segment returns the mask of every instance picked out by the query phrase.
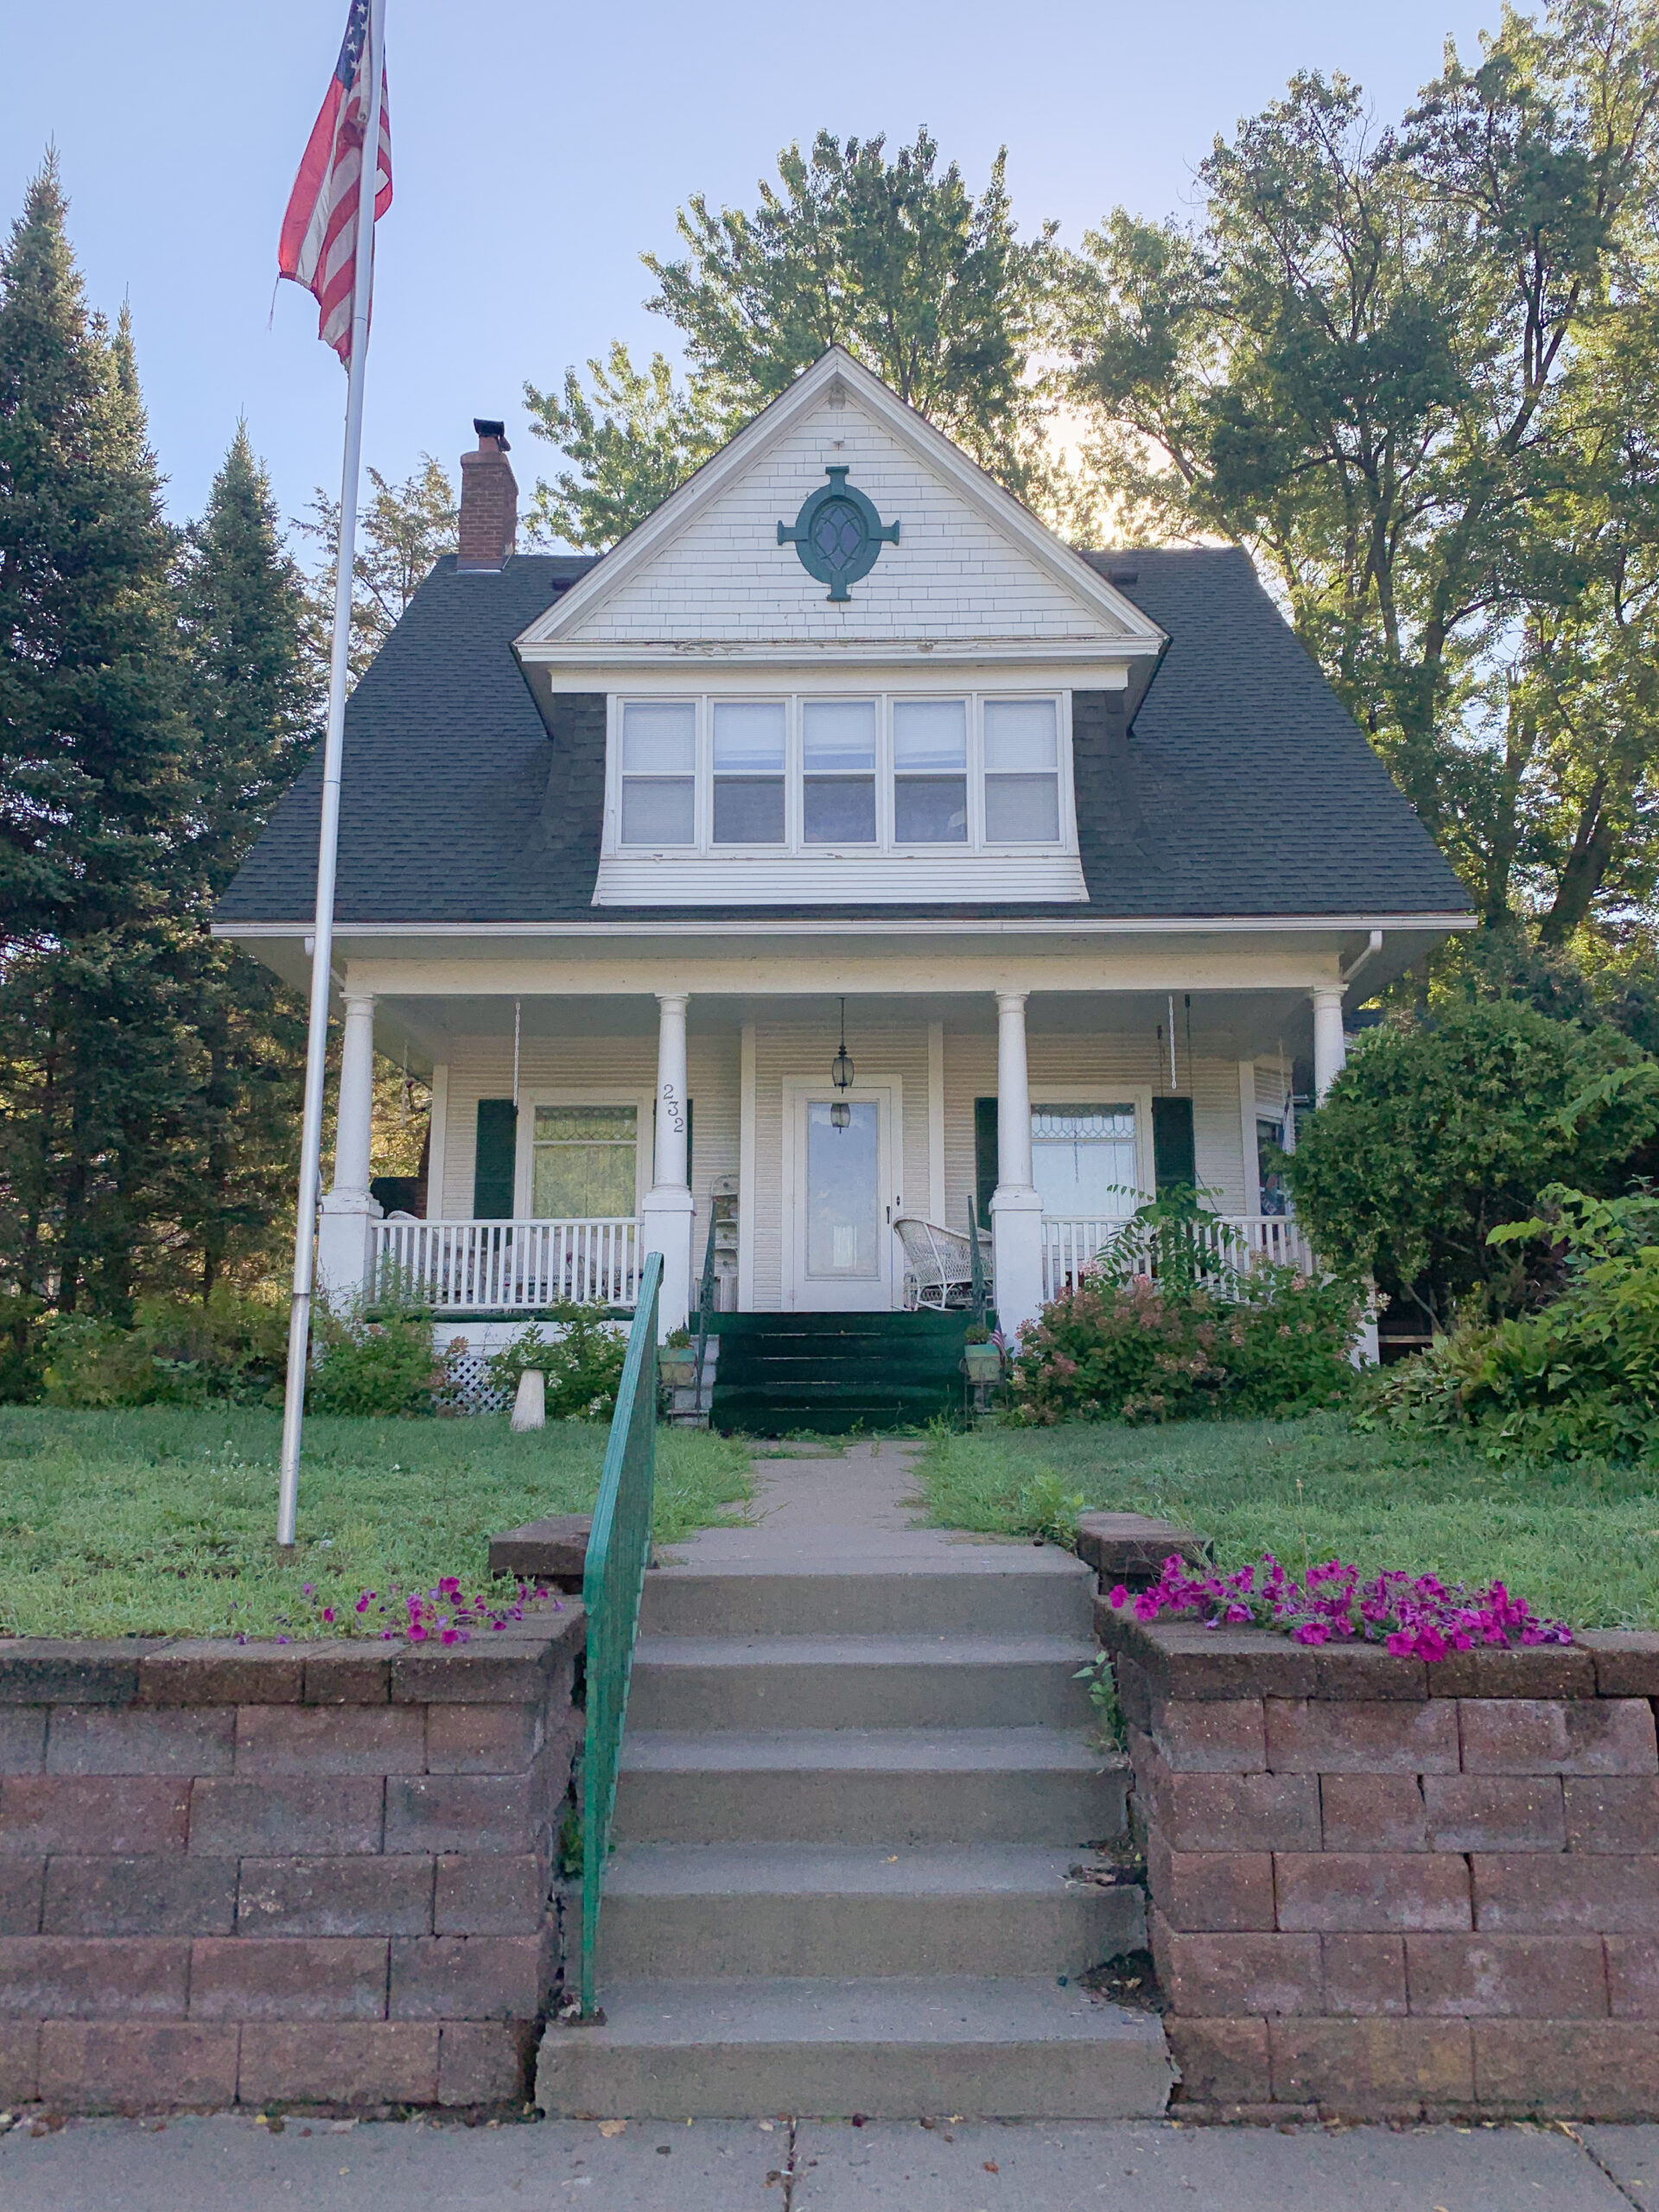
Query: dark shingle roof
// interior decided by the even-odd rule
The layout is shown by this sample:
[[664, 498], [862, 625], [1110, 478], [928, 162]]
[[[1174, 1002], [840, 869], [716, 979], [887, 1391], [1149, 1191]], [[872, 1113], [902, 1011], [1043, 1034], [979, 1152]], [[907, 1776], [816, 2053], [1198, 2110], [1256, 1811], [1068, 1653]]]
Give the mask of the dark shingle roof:
[[[1128, 737], [1076, 731], [1080, 847], [1090, 900], [1040, 906], [856, 907], [861, 916], [1050, 914], [1131, 918], [1442, 912], [1467, 906], [1460, 884], [1237, 550], [1161, 550], [1090, 556], [1152, 618], [1171, 639]], [[499, 573], [458, 573], [450, 557], [438, 563], [353, 696], [347, 715], [336, 915], [340, 922], [626, 920], [632, 910], [592, 906], [603, 788], [603, 718], [579, 713], [561, 715], [551, 741], [510, 645], [592, 563], [583, 557], [519, 555]], [[314, 898], [320, 763], [315, 760], [278, 809], [219, 906], [222, 924], [308, 920]], [[696, 907], [685, 918], [822, 913], [823, 910]]]

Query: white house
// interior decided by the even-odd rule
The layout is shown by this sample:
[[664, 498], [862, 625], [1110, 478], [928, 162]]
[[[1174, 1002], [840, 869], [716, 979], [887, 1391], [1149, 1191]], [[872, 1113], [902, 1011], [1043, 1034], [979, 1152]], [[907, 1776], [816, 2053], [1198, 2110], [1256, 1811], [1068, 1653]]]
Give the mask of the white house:
[[[347, 717], [335, 951], [346, 1028], [338, 1152], [321, 1227], [321, 1267], [335, 1295], [353, 1291], [381, 1255], [416, 1272], [456, 1316], [531, 1312], [571, 1295], [628, 1304], [641, 1250], [664, 1253], [664, 1329], [684, 1321], [704, 1264], [713, 1194], [723, 1195], [720, 1302], [746, 1314], [883, 1311], [906, 1302], [906, 1249], [893, 1224], [921, 1217], [965, 1236], [971, 1200], [991, 1228], [995, 1307], [1018, 1325], [1160, 1180], [1196, 1179], [1255, 1249], [1300, 1250], [1257, 1160], [1299, 1083], [1320, 1094], [1344, 1060], [1344, 995], [1375, 989], [1469, 918], [1458, 881], [1236, 550], [1078, 553], [839, 349], [826, 354], [615, 550], [596, 560], [515, 552], [516, 489], [499, 423], [466, 458], [459, 556], [440, 562], [353, 696]], [[307, 975], [319, 794], [315, 766], [290, 794], [224, 900], [217, 925], [297, 985]], [[423, 1203], [388, 1219], [368, 1187], [372, 1046], [431, 1077], [435, 1102]]]

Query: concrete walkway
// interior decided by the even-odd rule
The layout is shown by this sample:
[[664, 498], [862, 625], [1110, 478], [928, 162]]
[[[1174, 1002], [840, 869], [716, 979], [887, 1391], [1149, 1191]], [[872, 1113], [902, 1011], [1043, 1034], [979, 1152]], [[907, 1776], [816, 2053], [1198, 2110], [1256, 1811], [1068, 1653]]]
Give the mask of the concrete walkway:
[[389, 2203], [437, 2203], [449, 2212], [573, 2207], [576, 2212], [1621, 2212], [1659, 2203], [1659, 2127], [1345, 2129], [1192, 2129], [1160, 2122], [989, 2124], [840, 2123], [632, 2122], [608, 2136], [593, 2121], [492, 2126], [288, 2121], [279, 2135], [241, 2115], [156, 2122], [83, 2121], [35, 2138], [21, 2127], [0, 2139], [0, 2207], [10, 2212], [382, 2212]]
[[914, 1499], [913, 1466], [922, 1444], [884, 1439], [875, 1443], [851, 1441], [843, 1452], [818, 1458], [803, 1451], [775, 1458], [757, 1456], [753, 1466], [753, 1501], [744, 1523], [710, 1529], [665, 1551], [663, 1561], [710, 1571], [729, 1568], [751, 1572], [781, 1566], [844, 1566], [880, 1560], [960, 1563], [965, 1552], [981, 1548], [983, 1540], [916, 1526], [923, 1509]]

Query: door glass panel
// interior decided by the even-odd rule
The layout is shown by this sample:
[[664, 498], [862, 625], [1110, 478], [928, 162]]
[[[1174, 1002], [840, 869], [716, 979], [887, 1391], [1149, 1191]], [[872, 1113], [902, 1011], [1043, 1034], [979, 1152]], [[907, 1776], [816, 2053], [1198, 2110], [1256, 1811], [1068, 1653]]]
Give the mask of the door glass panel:
[[830, 1102], [811, 1102], [807, 1104], [806, 1217], [806, 1274], [811, 1278], [870, 1281], [880, 1277], [879, 1107], [875, 1103], [849, 1103], [849, 1125], [842, 1130], [833, 1127]]
[[1064, 1103], [1034, 1106], [1032, 1112], [1033, 1176], [1046, 1215], [1061, 1218], [1123, 1218], [1139, 1205], [1134, 1106]]
[[532, 1213], [539, 1218], [632, 1218], [635, 1213], [638, 1109], [632, 1106], [539, 1106], [536, 1109], [532, 1140]]

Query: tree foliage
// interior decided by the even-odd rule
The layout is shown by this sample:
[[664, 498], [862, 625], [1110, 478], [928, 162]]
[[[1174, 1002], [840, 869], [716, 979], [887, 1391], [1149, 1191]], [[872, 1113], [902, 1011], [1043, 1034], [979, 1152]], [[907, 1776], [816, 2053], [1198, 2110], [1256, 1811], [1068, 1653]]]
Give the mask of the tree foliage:
[[[459, 512], [452, 480], [440, 461], [423, 454], [420, 467], [400, 482], [393, 482], [372, 466], [367, 471], [372, 495], [359, 506], [354, 550], [349, 677], [354, 684], [379, 651], [439, 556], [455, 550]], [[296, 527], [316, 546], [321, 560], [309, 584], [307, 652], [312, 678], [320, 691], [326, 691], [333, 629], [340, 516], [339, 501], [318, 487], [308, 514]]]
[[634, 525], [715, 448], [832, 345], [842, 345], [1017, 494], [1040, 502], [1049, 492], [1045, 403], [1033, 369], [1046, 338], [1055, 262], [1052, 223], [1021, 241], [1014, 219], [1001, 150], [977, 197], [954, 162], [940, 168], [938, 143], [924, 128], [889, 161], [884, 137], [841, 138], [821, 130], [807, 154], [793, 143], [779, 155], [777, 182], [761, 180], [755, 208], [713, 207], [697, 194], [677, 213], [678, 255], [643, 257], [658, 287], [648, 304], [683, 334], [690, 385], [679, 392], [661, 354], [640, 372], [619, 345], [604, 362], [590, 361], [591, 397], [571, 369], [559, 395], [525, 387], [537, 429], [569, 457], [573, 468], [537, 491], [537, 512], [572, 543], [602, 547]]
[[1431, 1020], [1399, 1018], [1364, 1038], [1318, 1110], [1301, 1125], [1288, 1170], [1298, 1214], [1322, 1258], [1344, 1273], [1374, 1274], [1385, 1295], [1410, 1303], [1439, 1331], [1451, 1326], [1460, 1304], [1484, 1304], [1496, 1313], [1524, 1308], [1536, 1287], [1522, 1252], [1488, 1241], [1491, 1230], [1531, 1217], [1539, 1191], [1568, 1175], [1587, 1189], [1617, 1192], [1629, 1179], [1636, 1152], [1659, 1128], [1659, 1066], [1615, 1030], [1554, 1020], [1514, 999], [1490, 999], [1446, 1007]]
[[186, 1288], [207, 1294], [234, 1271], [262, 1270], [275, 1221], [286, 1208], [301, 1032], [287, 995], [249, 960], [210, 939], [209, 911], [308, 748], [315, 704], [302, 656], [303, 596], [261, 470], [238, 431], [199, 526], [181, 534], [165, 524], [125, 317], [111, 330], [87, 308], [71, 253], [54, 161], [33, 181], [0, 264], [0, 1274], [11, 1340], [8, 1389], [29, 1381], [29, 1323], [41, 1310], [125, 1323], [138, 1295]]
[[524, 388], [534, 431], [565, 454], [573, 466], [536, 486], [531, 512], [536, 524], [555, 537], [579, 549], [605, 550], [627, 534], [719, 448], [726, 435], [722, 414], [703, 382], [677, 389], [668, 359], [658, 351], [644, 371], [635, 368], [626, 346], [616, 340], [606, 359], [590, 359], [591, 397], [574, 367], [566, 371], [562, 392]]
[[1397, 125], [1376, 129], [1357, 85], [1308, 74], [1211, 152], [1200, 172], [1205, 207], [1197, 225], [1147, 223], [1118, 210], [1071, 266], [1065, 297], [1070, 393], [1094, 425], [1093, 456], [1158, 530], [1227, 537], [1249, 546], [1275, 581], [1299, 629], [1491, 916], [1527, 910], [1559, 941], [1589, 913], [1645, 895], [1654, 861], [1648, 822], [1658, 728], [1651, 694], [1653, 212], [1659, 126], [1659, 13], [1645, 0], [1562, 0], [1540, 23], [1510, 12], [1471, 67], [1449, 46], [1443, 71]]

